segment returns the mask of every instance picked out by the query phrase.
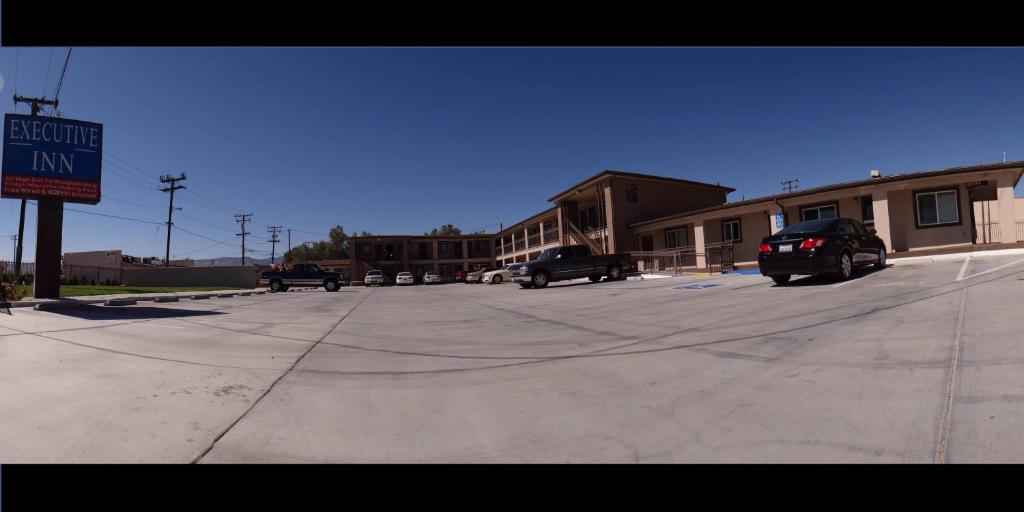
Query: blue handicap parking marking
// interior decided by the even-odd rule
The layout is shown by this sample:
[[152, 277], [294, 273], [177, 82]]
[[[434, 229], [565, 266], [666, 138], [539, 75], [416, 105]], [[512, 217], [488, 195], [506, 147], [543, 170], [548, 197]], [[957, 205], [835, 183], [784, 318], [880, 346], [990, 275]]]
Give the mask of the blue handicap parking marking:
[[722, 285], [719, 283], [709, 283], [707, 284], [696, 284], [680, 286], [675, 287], [672, 289], [687, 289], [698, 290], [706, 288], [716, 287]]

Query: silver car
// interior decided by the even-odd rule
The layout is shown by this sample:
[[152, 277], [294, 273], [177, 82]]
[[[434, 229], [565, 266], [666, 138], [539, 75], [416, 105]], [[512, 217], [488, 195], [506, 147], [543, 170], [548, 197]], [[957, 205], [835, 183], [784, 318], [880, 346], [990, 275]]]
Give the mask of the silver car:
[[364, 279], [364, 286], [369, 286], [373, 285], [384, 286], [384, 276], [382, 271], [378, 270], [369, 270]]

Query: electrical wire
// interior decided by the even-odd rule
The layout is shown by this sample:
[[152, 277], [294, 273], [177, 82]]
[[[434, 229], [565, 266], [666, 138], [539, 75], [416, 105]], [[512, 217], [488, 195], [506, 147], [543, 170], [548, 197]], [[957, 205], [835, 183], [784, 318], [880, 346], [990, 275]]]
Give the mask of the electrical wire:
[[61, 91], [62, 85], [68, 66], [72, 51], [72, 48], [69, 47], [65, 62], [58, 83], [56, 90], [54, 94], [54, 101], [56, 102], [58, 98]]
[[52, 64], [52, 59], [54, 48], [52, 47], [49, 55], [47, 71], [46, 78], [44, 84], [43, 96], [45, 97], [46, 93], [46, 89], [48, 88], [48, 78], [51, 70]]

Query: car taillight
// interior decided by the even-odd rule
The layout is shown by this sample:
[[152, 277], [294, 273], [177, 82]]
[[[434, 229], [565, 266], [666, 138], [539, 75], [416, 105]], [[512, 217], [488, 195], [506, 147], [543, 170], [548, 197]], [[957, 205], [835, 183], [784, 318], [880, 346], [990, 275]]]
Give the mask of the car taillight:
[[768, 254], [772, 252], [771, 244], [763, 243], [759, 245], [759, 252], [764, 254]]
[[811, 237], [803, 240], [803, 241], [799, 247], [802, 250], [806, 250], [815, 248], [820, 247], [826, 242], [826, 238], [822, 237]]

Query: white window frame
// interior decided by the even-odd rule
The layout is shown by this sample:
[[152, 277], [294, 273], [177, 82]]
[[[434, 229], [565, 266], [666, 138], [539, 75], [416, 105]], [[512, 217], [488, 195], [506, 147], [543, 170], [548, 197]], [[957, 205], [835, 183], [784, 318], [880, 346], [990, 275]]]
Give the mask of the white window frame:
[[[737, 218], [730, 219], [722, 221], [723, 242], [742, 242], [742, 228], [741, 219]], [[727, 226], [731, 224], [735, 224], [735, 238], [729, 238]]]
[[[671, 229], [665, 229], [665, 243], [666, 249], [671, 249], [685, 247], [689, 246], [688, 231], [688, 227], [687, 226]], [[675, 233], [675, 241], [676, 245], [670, 247], [668, 243], [668, 238], [670, 233]], [[682, 233], [682, 238], [685, 243], [679, 245], [679, 233]]]
[[[948, 189], [936, 190], [914, 193], [915, 214], [917, 222], [917, 226], [921, 228], [930, 227], [936, 227], [956, 225], [960, 225], [960, 209], [959, 192], [957, 188], [950, 188]], [[952, 194], [954, 198], [956, 219], [952, 221], [943, 221], [940, 217], [940, 211], [938, 199], [938, 195], [945, 195]], [[936, 222], [926, 224], [921, 221], [921, 207], [920, 198], [923, 196], [935, 196], [935, 212]]]
[[[839, 218], [838, 211], [838, 203], [828, 203], [826, 204], [820, 204], [801, 208], [801, 221], [814, 220], [821, 220], [820, 211], [822, 209], [829, 208], [833, 208], [835, 212], [835, 216], [831, 218]], [[816, 210], [818, 214], [817, 218], [813, 219], [807, 219], [805, 213], [805, 212], [812, 210]]]

